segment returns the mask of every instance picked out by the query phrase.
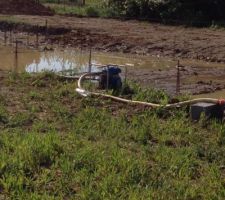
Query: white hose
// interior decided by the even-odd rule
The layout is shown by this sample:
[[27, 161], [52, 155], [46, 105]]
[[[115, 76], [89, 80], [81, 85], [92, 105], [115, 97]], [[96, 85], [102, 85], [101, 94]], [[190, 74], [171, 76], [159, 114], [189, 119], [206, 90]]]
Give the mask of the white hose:
[[82, 86], [82, 82], [86, 76], [94, 76], [97, 74], [95, 73], [87, 73], [82, 75], [81, 75], [78, 81], [78, 87], [76, 90], [77, 92], [83, 96], [90, 96], [88, 95], [100, 96], [111, 99], [117, 101], [130, 104], [141, 105], [148, 106], [154, 108], [160, 108], [158, 107], [168, 108], [179, 107], [193, 104], [203, 102], [208, 103], [212, 103], [216, 104], [219, 103], [219, 99], [205, 98], [199, 98], [191, 100], [181, 102], [177, 103], [164, 105], [151, 103], [147, 102], [137, 101], [130, 100], [114, 96], [106, 94], [95, 92], [86, 91]]

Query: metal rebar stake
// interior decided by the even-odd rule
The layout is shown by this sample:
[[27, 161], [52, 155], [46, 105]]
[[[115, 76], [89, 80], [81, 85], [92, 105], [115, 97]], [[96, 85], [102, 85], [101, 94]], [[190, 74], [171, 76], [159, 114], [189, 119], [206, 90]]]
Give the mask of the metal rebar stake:
[[124, 81], [126, 85], [127, 82], [127, 73], [128, 69], [127, 71], [127, 66], [125, 66], [125, 80]]
[[107, 66], [107, 86], [106, 89], [108, 93], [109, 87], [109, 66]]
[[6, 47], [7, 41], [7, 31], [4, 31], [4, 44]]
[[88, 72], [91, 73], [92, 71], [92, 48], [90, 46], [89, 57], [89, 67]]
[[177, 68], [176, 66], [177, 70], [177, 75], [176, 88], [176, 94], [178, 95], [180, 92], [180, 63], [178, 59]]
[[15, 55], [15, 62], [14, 65], [15, 63], [14, 68], [14, 72], [17, 73], [18, 65], [18, 46], [19, 42], [16, 38], [15, 45], [15, 53], [14, 51]]

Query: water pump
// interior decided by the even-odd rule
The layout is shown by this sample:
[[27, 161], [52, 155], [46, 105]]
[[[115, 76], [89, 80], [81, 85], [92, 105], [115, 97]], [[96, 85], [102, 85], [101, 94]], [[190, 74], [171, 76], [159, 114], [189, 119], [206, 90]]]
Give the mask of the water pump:
[[122, 85], [122, 81], [120, 76], [119, 74], [121, 73], [121, 69], [117, 66], [111, 65], [107, 65], [102, 71], [101, 76], [100, 74], [99, 87], [101, 89], [110, 89], [117, 90], [121, 89]]

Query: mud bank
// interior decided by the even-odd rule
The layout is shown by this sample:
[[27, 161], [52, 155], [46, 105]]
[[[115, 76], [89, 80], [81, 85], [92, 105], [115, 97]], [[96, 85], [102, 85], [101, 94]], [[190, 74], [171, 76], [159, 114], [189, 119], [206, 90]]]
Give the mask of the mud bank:
[[[194, 28], [179, 26], [168, 26], [155, 23], [132, 21], [123, 21], [111, 19], [89, 18], [83, 18], [59, 16], [30, 16], [19, 15], [15, 16], [12, 16], [15, 21], [24, 23], [33, 27], [37, 25], [44, 26], [45, 22], [48, 21], [48, 26], [56, 28], [69, 30], [69, 31], [56, 34], [57, 36], [51, 38], [51, 42], [55, 42], [58, 43], [60, 41], [70, 46], [75, 47], [86, 48], [91, 46], [94, 49], [106, 52], [118, 52], [135, 54], [140, 55], [148, 55], [164, 57], [187, 58], [216, 62], [220, 62], [225, 63], [225, 44], [222, 43], [225, 39], [225, 32], [223, 29], [201, 28]], [[22, 31], [26, 31], [26, 27], [19, 29]], [[2, 18], [6, 16], [0, 16]]]
[[4, 1], [6, 0], [0, 0], [0, 13], [9, 15], [10, 14], [18, 14], [37, 15], [53, 15], [54, 13], [54, 11], [47, 7], [46, 7], [39, 3], [39, 1], [31, 0], [10, 0]]
[[[0, 45], [0, 69], [8, 71], [15, 70], [19, 72], [27, 71], [32, 73], [44, 71], [53, 71], [57, 72], [66, 71], [73, 73], [77, 73], [86, 72], [89, 67], [89, 52], [79, 49], [69, 48], [65, 48], [61, 46], [49, 49], [46, 47], [45, 38], [41, 38], [40, 45], [37, 50], [35, 43], [35, 38], [33, 42], [30, 36], [30, 42], [28, 48], [26, 38], [22, 41], [20, 37], [19, 50], [17, 56], [17, 60], [15, 61], [14, 45], [10, 46]], [[127, 79], [137, 82], [143, 87], [151, 87], [165, 90], [172, 95], [176, 93], [177, 83], [177, 68], [176, 70], [177, 61], [167, 58], [161, 58], [146, 56], [135, 56], [131, 54], [120, 54], [93, 52], [92, 55], [92, 63], [105, 64], [112, 63], [125, 65], [127, 63], [131, 64], [127, 68]], [[180, 72], [180, 92], [186, 94], [200, 94], [211, 93], [225, 89], [225, 68], [223, 64], [219, 64], [200, 61], [188, 60], [180, 60], [180, 64], [183, 68]], [[125, 77], [125, 68], [122, 68], [122, 77]], [[92, 70], [98, 70], [93, 67]], [[1, 32], [0, 35], [2, 37]]]
[[0, 31], [13, 31], [25, 33], [37, 33], [45, 35], [63, 35], [69, 33], [71, 30], [67, 28], [61, 27], [55, 27], [39, 25], [35, 25], [24, 23], [13, 22], [7, 21], [0, 21]]
[[[133, 21], [123, 21], [108, 19], [81, 18], [57, 16], [48, 17], [28, 16], [13, 16], [18, 22], [10, 22], [3, 20], [0, 23], [0, 30], [4, 31], [8, 31], [12, 30], [20, 33], [25, 36], [23, 43], [26, 44], [26, 36], [27, 32], [35, 33], [39, 32], [43, 36], [40, 43], [40, 48], [44, 49], [47, 45], [60, 45], [64, 47], [87, 49], [91, 47], [94, 50], [102, 52], [119, 52], [125, 55], [147, 56], [148, 57], [154, 56], [160, 59], [166, 57], [176, 60], [181, 59], [192, 59], [199, 64], [181, 63], [185, 66], [181, 74], [181, 93], [195, 94], [210, 93], [225, 89], [225, 64], [225, 44], [222, 43], [225, 41], [225, 31], [221, 29], [191, 28], [168, 26], [150, 23]], [[128, 78], [134, 80], [145, 86], [150, 86], [166, 90], [170, 93], [174, 93], [176, 89], [176, 76], [177, 72], [174, 63], [174, 68], [154, 69], [150, 66], [146, 68], [139, 68], [137, 65], [135, 69], [128, 69]], [[197, 62], [204, 62], [209, 64], [203, 64]], [[46, 20], [48, 27], [45, 26]], [[214, 62], [213, 66], [210, 62]]]
[[[225, 73], [225, 68], [223, 69], [220, 67], [206, 67], [188, 66], [184, 66], [184, 69], [180, 73], [180, 93], [185, 94], [195, 95], [213, 93], [225, 89], [225, 79], [224, 81]], [[170, 94], [176, 94], [177, 74], [177, 70], [174, 66], [174, 68], [161, 70], [161, 69], [157, 70], [143, 69], [142, 70], [138, 69], [128, 71], [128, 77], [144, 86], [152, 86], [150, 87], [166, 90]]]

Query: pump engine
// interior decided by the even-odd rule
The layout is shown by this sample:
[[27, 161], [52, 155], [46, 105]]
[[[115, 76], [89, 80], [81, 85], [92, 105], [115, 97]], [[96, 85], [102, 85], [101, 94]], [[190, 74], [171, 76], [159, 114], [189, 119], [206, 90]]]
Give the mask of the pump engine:
[[121, 89], [122, 85], [122, 81], [120, 76], [121, 70], [118, 66], [114, 66], [110, 65], [108, 66], [102, 70], [102, 72], [100, 76], [99, 84], [99, 88], [102, 89], [111, 89], [116, 90]]

